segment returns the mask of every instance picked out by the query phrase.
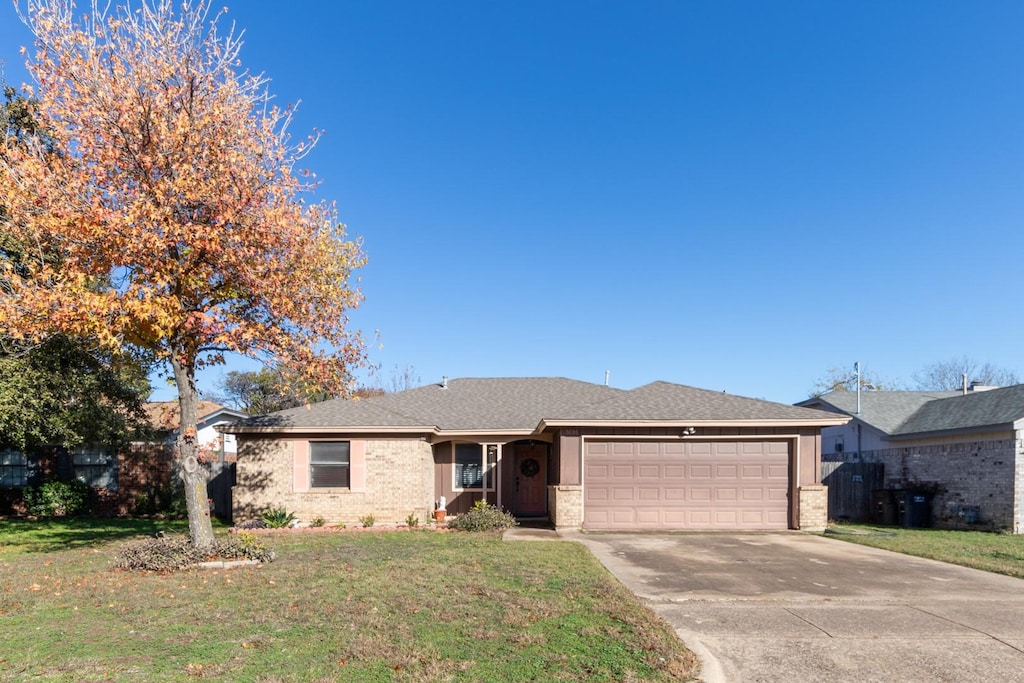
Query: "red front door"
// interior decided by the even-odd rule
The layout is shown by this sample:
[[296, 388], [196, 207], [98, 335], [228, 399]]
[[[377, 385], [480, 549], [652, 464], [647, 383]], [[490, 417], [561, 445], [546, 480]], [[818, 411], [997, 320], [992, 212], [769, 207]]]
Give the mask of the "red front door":
[[547, 445], [539, 445], [517, 445], [515, 449], [514, 465], [515, 499], [515, 514], [525, 516], [544, 516], [547, 512]]

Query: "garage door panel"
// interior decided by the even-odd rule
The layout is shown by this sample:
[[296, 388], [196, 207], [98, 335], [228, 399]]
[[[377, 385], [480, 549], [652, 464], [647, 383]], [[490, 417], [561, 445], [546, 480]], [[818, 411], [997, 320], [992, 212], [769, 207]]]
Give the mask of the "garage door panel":
[[714, 468], [714, 475], [716, 479], [733, 479], [737, 478], [738, 472], [738, 466], [729, 464], [731, 465], [716, 465]]
[[647, 465], [641, 464], [637, 466], [637, 473], [640, 478], [660, 478], [662, 469], [662, 467], [656, 464]]
[[664, 500], [668, 502], [681, 501], [688, 500], [686, 495], [687, 489], [685, 488], [668, 486], [663, 489]]
[[598, 529], [657, 528], [664, 529], [725, 530], [786, 529], [789, 521], [789, 444], [784, 441], [755, 442], [625, 441], [586, 441], [584, 503], [584, 527]]
[[642, 502], [660, 502], [662, 499], [662, 489], [655, 487], [640, 487], [637, 491], [637, 499]]
[[711, 479], [712, 469], [710, 465], [691, 465], [689, 469], [691, 479]]

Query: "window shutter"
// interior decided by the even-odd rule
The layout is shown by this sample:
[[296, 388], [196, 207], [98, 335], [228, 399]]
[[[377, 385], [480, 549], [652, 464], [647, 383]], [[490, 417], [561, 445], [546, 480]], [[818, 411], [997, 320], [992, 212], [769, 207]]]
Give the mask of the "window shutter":
[[366, 446], [366, 442], [362, 440], [352, 440], [350, 443], [350, 489], [354, 492], [366, 492], [366, 459], [365, 454]]
[[292, 443], [294, 448], [293, 455], [293, 492], [300, 493], [308, 492], [310, 488], [309, 473], [309, 443], [305, 441], [296, 441]]

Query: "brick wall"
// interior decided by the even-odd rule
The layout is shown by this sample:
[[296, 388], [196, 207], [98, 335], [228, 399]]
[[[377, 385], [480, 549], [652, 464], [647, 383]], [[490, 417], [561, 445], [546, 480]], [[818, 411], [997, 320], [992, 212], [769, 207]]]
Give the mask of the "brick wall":
[[419, 439], [365, 440], [365, 488], [361, 491], [339, 489], [295, 491], [294, 460], [298, 439], [245, 439], [239, 443], [236, 484], [232, 491], [235, 524], [257, 517], [266, 509], [283, 507], [304, 523], [321, 516], [329, 524], [344, 523], [348, 525], [358, 524], [361, 516], [372, 515], [380, 523], [404, 522], [408, 514], [415, 514], [422, 522], [433, 514], [433, 457], [431, 445]]
[[1024, 533], [1024, 431], [1010, 435], [1005, 433], [998, 438], [982, 438], [943, 442], [935, 439], [899, 447], [831, 456], [827, 459], [845, 462], [877, 462], [883, 464], [885, 488], [923, 491], [932, 495], [931, 518], [934, 526], [942, 528], [965, 527], [963, 511], [976, 507], [979, 515], [976, 526]]
[[828, 517], [828, 486], [819, 484], [799, 486], [799, 517], [798, 526], [800, 530], [815, 532], [823, 531], [827, 527]]
[[550, 517], [556, 529], [578, 529], [582, 527], [583, 519], [583, 501], [582, 486], [574, 485], [554, 485], [548, 487], [548, 503]]

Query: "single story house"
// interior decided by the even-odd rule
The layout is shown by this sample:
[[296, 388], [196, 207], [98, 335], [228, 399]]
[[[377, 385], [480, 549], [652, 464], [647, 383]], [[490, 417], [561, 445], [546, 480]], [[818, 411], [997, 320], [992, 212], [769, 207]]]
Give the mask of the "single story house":
[[409, 514], [427, 518], [443, 498], [448, 514], [460, 514], [482, 498], [522, 518], [548, 519], [556, 528], [702, 530], [821, 529], [826, 524], [826, 493], [820, 482], [820, 431], [849, 421], [848, 416], [663, 382], [626, 390], [563, 378], [463, 378], [362, 400], [334, 400], [257, 417], [226, 427], [238, 440], [237, 476], [233, 494], [235, 522], [255, 518], [267, 509], [284, 507], [304, 522], [320, 516], [329, 522], [351, 522], [370, 514], [380, 521], [402, 522]]
[[[797, 405], [833, 412], [851, 418], [847, 424], [826, 427], [822, 431], [822, 456], [825, 469], [834, 469], [829, 463], [877, 465], [880, 470], [874, 485], [862, 479], [862, 498], [874, 496], [876, 512], [883, 512], [889, 491], [920, 495], [926, 502], [931, 523], [944, 527], [957, 527], [975, 524], [1024, 534], [1024, 384], [1001, 388], [977, 387], [960, 392], [862, 391], [858, 413], [856, 392], [834, 392], [809, 399]], [[833, 493], [839, 490], [837, 478]], [[830, 514], [839, 516], [834, 508]]]
[[[246, 418], [246, 413], [232, 409], [211, 401], [199, 400], [197, 407], [197, 442], [221, 461], [234, 462], [237, 450], [233, 434], [221, 432], [219, 428]], [[165, 440], [169, 445], [173, 445], [176, 440], [180, 422], [180, 411], [178, 400], [161, 402], [148, 402], [143, 407], [149, 422], [157, 436]]]

